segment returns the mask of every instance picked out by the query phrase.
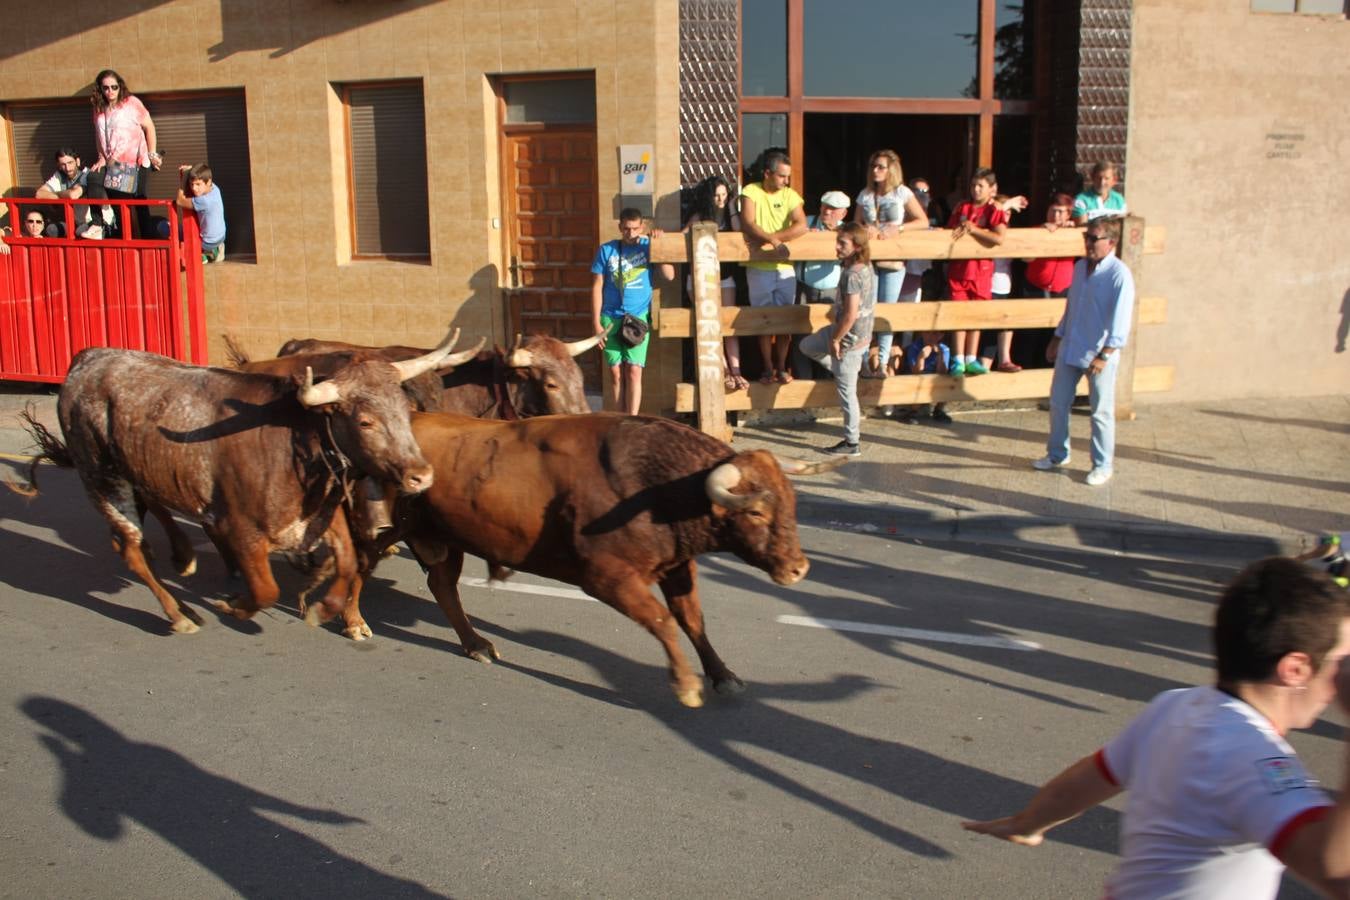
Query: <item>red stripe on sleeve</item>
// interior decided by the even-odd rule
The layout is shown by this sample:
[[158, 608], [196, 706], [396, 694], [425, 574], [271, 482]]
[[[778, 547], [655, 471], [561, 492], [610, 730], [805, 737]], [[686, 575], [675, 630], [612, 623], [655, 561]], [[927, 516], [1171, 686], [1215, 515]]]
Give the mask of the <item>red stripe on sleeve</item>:
[[1325, 819], [1333, 808], [1329, 806], [1319, 806], [1306, 809], [1292, 817], [1280, 827], [1268, 845], [1268, 849], [1271, 854], [1282, 861], [1283, 852], [1289, 841], [1299, 828], [1307, 824]]
[[1098, 771], [1107, 782], [1116, 787], [1121, 786], [1119, 781], [1110, 768], [1105, 756], [1104, 748], [1097, 750], [1094, 758]]

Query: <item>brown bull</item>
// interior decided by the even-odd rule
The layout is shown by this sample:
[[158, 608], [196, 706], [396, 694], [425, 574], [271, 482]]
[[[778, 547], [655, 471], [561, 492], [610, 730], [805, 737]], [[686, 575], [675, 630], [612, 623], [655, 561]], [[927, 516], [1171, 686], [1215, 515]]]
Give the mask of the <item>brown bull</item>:
[[[510, 353], [497, 349], [485, 351], [442, 374], [439, 406], [435, 405], [433, 393], [419, 388], [413, 403], [422, 411], [440, 411], [484, 418], [511, 419], [554, 414], [583, 414], [591, 411], [585, 398], [582, 372], [573, 358], [597, 345], [597, 338], [590, 338], [569, 343], [544, 335], [531, 335], [523, 339], [519, 335]], [[280, 348], [277, 357], [358, 349], [381, 354], [387, 359], [404, 359], [426, 352], [417, 348], [401, 347], [369, 348], [338, 342], [308, 339], [289, 341]]]
[[[718, 693], [739, 691], [744, 685], [716, 654], [705, 632], [697, 588], [695, 556], [724, 550], [767, 572], [779, 584], [797, 583], [809, 570], [796, 533], [795, 493], [783, 473], [811, 474], [839, 464], [782, 464], [766, 450], [737, 453], [718, 440], [665, 419], [600, 414], [495, 422], [442, 414], [413, 414], [413, 434], [436, 473], [435, 485], [420, 496], [399, 498], [396, 529], [385, 540], [405, 539], [428, 569], [428, 584], [470, 656], [485, 662], [500, 656], [492, 643], [475, 632], [463, 610], [457, 586], [466, 552], [490, 563], [575, 584], [652, 632], [667, 652], [671, 683], [681, 703], [693, 707], [702, 705], [702, 682], [691, 671], [679, 647], [677, 625], [688, 635]], [[666, 600], [664, 609], [650, 591], [655, 583]]]
[[215, 600], [216, 609], [244, 620], [274, 603], [279, 593], [267, 557], [272, 550], [304, 552], [326, 543], [332, 550], [336, 576], [322, 603], [306, 618], [312, 622], [335, 615], [359, 589], [360, 578], [343, 503], [352, 480], [367, 474], [410, 494], [427, 489], [434, 474], [410, 435], [408, 406], [398, 385], [435, 366], [448, 352], [450, 340], [420, 359], [392, 364], [377, 359], [351, 363], [316, 385], [311, 373], [303, 380], [188, 366], [154, 354], [104, 348], [85, 349], [75, 357], [59, 394], [58, 409], [64, 444], [30, 418], [30, 425], [44, 452], [40, 458], [76, 468], [93, 503], [111, 525], [114, 549], [155, 594], [176, 632], [193, 633], [202, 622], [196, 613], [176, 601], [152, 574], [143, 551], [142, 514], [146, 509], [164, 524], [173, 546], [173, 560], [183, 575], [196, 570], [193, 548], [171, 517], [175, 512], [200, 522], [225, 559], [244, 574], [249, 591], [238, 607]]

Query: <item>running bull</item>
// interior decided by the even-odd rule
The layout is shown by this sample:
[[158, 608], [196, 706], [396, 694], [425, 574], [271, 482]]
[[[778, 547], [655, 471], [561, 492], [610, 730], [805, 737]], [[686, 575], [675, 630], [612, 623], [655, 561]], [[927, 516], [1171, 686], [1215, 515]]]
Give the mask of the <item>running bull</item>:
[[[696, 556], [726, 550], [768, 573], [779, 585], [800, 582], [810, 567], [798, 543], [794, 491], [784, 474], [814, 474], [840, 464], [783, 463], [763, 449], [737, 453], [723, 442], [666, 419], [600, 414], [495, 422], [444, 414], [414, 413], [412, 433], [436, 473], [434, 485], [424, 493], [397, 501], [395, 528], [383, 538], [385, 544], [404, 538], [428, 570], [428, 584], [468, 655], [486, 663], [500, 656], [493, 644], [475, 631], [462, 607], [457, 586], [466, 552], [490, 563], [575, 584], [649, 630], [665, 648], [672, 686], [681, 704], [702, 706], [702, 684], [679, 649], [677, 625], [687, 634], [718, 693], [738, 692], [744, 685], [718, 656], [706, 635], [696, 581]], [[665, 607], [651, 593], [653, 583], [661, 589]]]
[[237, 607], [224, 600], [212, 602], [220, 612], [245, 619], [276, 602], [278, 591], [267, 556], [272, 550], [306, 552], [324, 543], [332, 549], [336, 576], [323, 601], [306, 617], [312, 624], [342, 610], [361, 582], [343, 502], [354, 479], [368, 474], [409, 494], [426, 490], [434, 473], [411, 437], [408, 406], [399, 384], [438, 365], [453, 344], [453, 337], [422, 357], [392, 364], [378, 359], [355, 360], [316, 385], [311, 371], [302, 379], [188, 366], [154, 354], [106, 348], [88, 348], [75, 356], [58, 398], [58, 412], [64, 443], [28, 416], [30, 428], [44, 451], [30, 470], [30, 491], [36, 491], [35, 467], [42, 458], [77, 470], [92, 501], [111, 526], [114, 549], [155, 594], [176, 633], [195, 633], [202, 621], [195, 612], [175, 600], [152, 574], [144, 552], [141, 519], [147, 510], [163, 523], [173, 545], [173, 561], [182, 575], [196, 568], [192, 545], [171, 518], [175, 512], [200, 522], [228, 564], [243, 572], [249, 591]]

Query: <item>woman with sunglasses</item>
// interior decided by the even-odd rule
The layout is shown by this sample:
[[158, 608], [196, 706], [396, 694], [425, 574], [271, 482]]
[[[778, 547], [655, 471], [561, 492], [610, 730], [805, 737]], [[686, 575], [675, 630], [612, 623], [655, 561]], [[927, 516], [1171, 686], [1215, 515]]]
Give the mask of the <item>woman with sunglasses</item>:
[[[91, 101], [94, 109], [93, 120], [98, 157], [90, 168], [89, 185], [91, 198], [101, 192], [111, 199], [143, 199], [146, 195], [146, 183], [150, 169], [159, 170], [163, 159], [156, 149], [157, 139], [153, 120], [141, 101], [128, 90], [124, 79], [115, 70], [105, 69], [95, 79]], [[149, 206], [136, 206], [135, 210], [133, 236], [148, 238], [155, 235]], [[110, 168], [129, 167], [134, 174], [134, 190], [109, 186]], [[117, 218], [119, 226], [122, 220], [120, 213]]]

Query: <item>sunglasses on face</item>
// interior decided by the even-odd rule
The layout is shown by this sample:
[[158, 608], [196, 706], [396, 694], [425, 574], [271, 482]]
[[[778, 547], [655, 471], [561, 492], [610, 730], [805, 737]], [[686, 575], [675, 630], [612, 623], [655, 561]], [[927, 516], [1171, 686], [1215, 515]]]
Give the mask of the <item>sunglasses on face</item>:
[[1100, 235], [1086, 234], [1083, 235], [1085, 241], [1092, 243], [1103, 240], [1110, 239], [1105, 235]]
[[25, 222], [30, 225], [41, 225], [45, 224], [44, 220], [40, 219], [29, 219]]
[[100, 86], [102, 90], [107, 91], [115, 91], [119, 90], [119, 85], [115, 84], [104, 84]]

